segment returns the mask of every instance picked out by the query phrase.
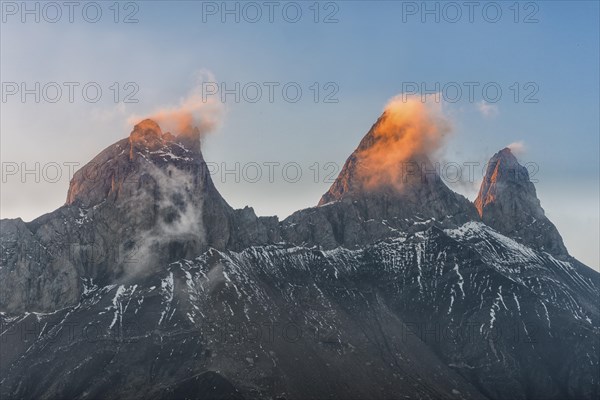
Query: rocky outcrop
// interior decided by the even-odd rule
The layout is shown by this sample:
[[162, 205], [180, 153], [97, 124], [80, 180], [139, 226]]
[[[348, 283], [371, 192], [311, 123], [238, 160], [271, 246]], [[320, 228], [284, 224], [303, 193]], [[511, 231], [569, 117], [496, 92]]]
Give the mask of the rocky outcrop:
[[478, 195], [475, 201], [475, 205], [484, 223], [501, 233], [520, 242], [563, 258], [569, 255], [558, 231], [552, 222], [546, 217], [536, 193], [535, 185], [530, 181], [528, 169], [519, 164], [509, 148], [505, 148], [493, 156], [490, 160]]
[[[80, 295], [78, 266], [70, 255], [71, 243], [64, 245], [58, 238], [49, 240], [45, 233], [36, 236], [21, 219], [2, 219], [0, 223], [0, 246], [1, 250], [0, 259], [0, 311], [14, 311], [42, 309], [44, 304], [56, 308], [57, 305], [68, 305], [75, 304], [78, 300]], [[65, 227], [58, 224], [53, 224], [56, 231], [52, 233], [60, 238], [65, 234]]]

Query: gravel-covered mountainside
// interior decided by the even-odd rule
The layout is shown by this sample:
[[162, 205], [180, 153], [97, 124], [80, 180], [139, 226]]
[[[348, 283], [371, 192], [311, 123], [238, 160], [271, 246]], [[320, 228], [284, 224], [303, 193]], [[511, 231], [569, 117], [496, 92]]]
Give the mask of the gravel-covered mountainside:
[[493, 157], [475, 205], [449, 189], [436, 173], [426, 154], [414, 154], [402, 163], [401, 184], [364, 186], [361, 156], [379, 140], [370, 130], [318, 206], [298, 211], [281, 222], [275, 217], [257, 217], [251, 208], [236, 210], [229, 206], [214, 186], [197, 141], [163, 132], [155, 122], [147, 119], [135, 126], [129, 137], [111, 145], [74, 175], [64, 207], [28, 223], [18, 219], [0, 220], [0, 397], [4, 399], [382, 399], [596, 399], [599, 393], [600, 317], [600, 274], [569, 256], [555, 227], [545, 216], [530, 179], [507, 148]]

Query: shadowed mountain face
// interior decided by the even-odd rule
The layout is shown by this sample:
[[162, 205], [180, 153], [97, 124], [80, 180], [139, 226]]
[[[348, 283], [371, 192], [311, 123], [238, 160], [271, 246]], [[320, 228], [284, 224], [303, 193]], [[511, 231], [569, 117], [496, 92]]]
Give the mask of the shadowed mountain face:
[[545, 218], [531, 181], [515, 177], [527, 172], [506, 148], [493, 157], [475, 206], [446, 187], [423, 152], [414, 152], [392, 171], [394, 180], [375, 186], [364, 180], [364, 154], [379, 143], [375, 124], [346, 163], [339, 177], [316, 207], [299, 211], [283, 221], [256, 216], [251, 208], [233, 210], [214, 187], [197, 141], [165, 133], [150, 119], [137, 124], [130, 137], [108, 147], [73, 177], [65, 206], [28, 224], [20, 220], [1, 220], [0, 317], [0, 398], [258, 399], [389, 398], [450, 399], [596, 399], [599, 394], [600, 275], [568, 255], [554, 226]]
[[508, 147], [495, 154], [490, 160], [475, 204], [484, 223], [501, 233], [540, 250], [564, 257], [568, 255], [562, 239], [556, 228], [545, 215], [536, 194], [535, 188], [529, 177], [528, 169], [520, 165]]

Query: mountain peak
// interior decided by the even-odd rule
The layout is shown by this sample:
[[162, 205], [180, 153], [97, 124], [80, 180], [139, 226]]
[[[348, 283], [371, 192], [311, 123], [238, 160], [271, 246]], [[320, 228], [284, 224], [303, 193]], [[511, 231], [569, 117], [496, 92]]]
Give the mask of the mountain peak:
[[500, 232], [526, 244], [556, 255], [564, 255], [568, 254], [558, 230], [546, 216], [538, 198], [535, 187], [531, 181], [527, 168], [520, 164], [509, 148], [504, 148], [492, 156], [487, 166], [486, 173], [482, 182], [479, 193], [475, 201], [475, 206], [483, 222]]
[[220, 195], [214, 184], [199, 147], [192, 149], [183, 141], [169, 133], [163, 133], [159, 125], [150, 118], [137, 123], [129, 136], [109, 146], [76, 172], [70, 182], [66, 205], [77, 207], [84, 213], [91, 213], [96, 220], [111, 227], [108, 237], [116, 243], [134, 243], [137, 249], [143, 249], [135, 263], [131, 262], [127, 269], [141, 268], [151, 270], [162, 263], [167, 263], [178, 257], [192, 257], [209, 247], [223, 248], [232, 240], [233, 224], [233, 210]]
[[518, 161], [512, 152], [512, 151], [509, 147], [505, 147], [496, 154], [499, 158], [504, 158], [518, 163]]
[[517, 158], [509, 147], [506, 147], [499, 151], [490, 159], [490, 164], [493, 160], [493, 162], [502, 161], [504, 165], [508, 165], [514, 167], [520, 165]]
[[497, 192], [502, 191], [509, 185], [522, 191], [528, 193], [529, 197], [534, 198], [539, 203], [534, 187], [530, 180], [528, 170], [520, 164], [510, 149], [506, 147], [492, 156], [487, 165], [486, 172], [478, 196], [474, 202], [480, 216], [483, 216], [483, 210], [487, 205], [496, 201]]
[[439, 148], [443, 137], [448, 131], [447, 123], [428, 105], [414, 99], [393, 99], [386, 107], [382, 114], [361, 141], [359, 145], [348, 159], [339, 177], [322, 199], [321, 204], [352, 195], [379, 192], [406, 192], [417, 186], [440, 180], [427, 156]]
[[346, 161], [339, 175], [330, 188], [321, 198], [319, 205], [340, 201], [353, 202], [364, 208], [363, 217], [377, 219], [422, 217], [443, 220], [450, 216], [461, 221], [477, 219], [477, 214], [472, 205], [463, 197], [455, 193], [444, 184], [428, 155], [437, 149], [447, 129], [446, 124], [431, 113], [421, 101], [410, 101], [397, 104], [391, 104], [363, 138], [359, 145]]
[[199, 147], [193, 148], [187, 145], [169, 132], [164, 133], [158, 123], [151, 119], [144, 119], [135, 125], [128, 138], [123, 139], [111, 145], [102, 151], [87, 164], [75, 173], [71, 181], [67, 198], [68, 205], [78, 202], [84, 207], [93, 206], [102, 202], [107, 199], [128, 201], [136, 193], [145, 186], [140, 183], [158, 179], [156, 175], [172, 174], [173, 168], [185, 171], [201, 170], [195, 180], [204, 182], [204, 176], [205, 164]]
[[150, 119], [145, 119], [135, 125], [133, 131], [131, 132], [131, 136], [162, 136], [162, 131], [160, 127], [154, 120]]
[[172, 141], [173, 137], [170, 133], [163, 134], [163, 133], [159, 125], [151, 119], [145, 119], [134, 126], [134, 128], [130, 134], [129, 138], [130, 150], [130, 158], [133, 158], [135, 154], [135, 150], [155, 150], [163, 146], [165, 141]]

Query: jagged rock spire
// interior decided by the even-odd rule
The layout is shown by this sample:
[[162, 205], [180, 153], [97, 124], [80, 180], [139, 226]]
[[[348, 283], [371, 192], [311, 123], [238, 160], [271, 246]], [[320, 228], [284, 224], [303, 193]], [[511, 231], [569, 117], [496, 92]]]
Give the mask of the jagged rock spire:
[[484, 223], [498, 231], [525, 244], [558, 256], [564, 256], [568, 254], [558, 230], [546, 216], [537, 196], [535, 186], [531, 181], [527, 169], [519, 163], [509, 148], [505, 148], [493, 156], [490, 160], [478, 195], [475, 201], [475, 205]]

